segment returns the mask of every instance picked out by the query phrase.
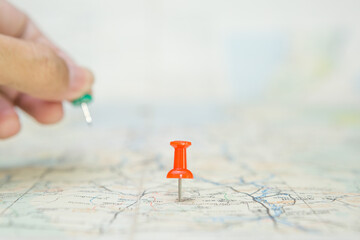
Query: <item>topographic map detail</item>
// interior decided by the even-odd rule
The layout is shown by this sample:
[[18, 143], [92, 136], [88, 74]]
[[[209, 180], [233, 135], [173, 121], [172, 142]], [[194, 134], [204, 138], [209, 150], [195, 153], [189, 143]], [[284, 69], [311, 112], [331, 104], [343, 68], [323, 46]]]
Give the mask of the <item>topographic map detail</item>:
[[[154, 132], [145, 132], [135, 128], [124, 134], [119, 130], [117, 134], [128, 137], [116, 142], [129, 142], [129, 147], [114, 149], [105, 139], [110, 139], [114, 131], [104, 135], [104, 131], [92, 131], [94, 138], [85, 144], [84, 149], [72, 153], [50, 148], [37, 155], [38, 162], [2, 168], [0, 172], [0, 232], [2, 236], [73, 236], [102, 238], [120, 236], [130, 239], [141, 239], [151, 236], [159, 239], [171, 236], [196, 238], [205, 236], [209, 238], [221, 236], [233, 237], [261, 232], [262, 236], [291, 236], [295, 234], [305, 234], [309, 237], [345, 234], [360, 236], [360, 187], [358, 155], [359, 125], [345, 125], [331, 121], [321, 126], [313, 123], [318, 116], [297, 120], [295, 124], [286, 118], [259, 120], [266, 117], [237, 120], [236, 112], [230, 112], [234, 117], [225, 124], [197, 127], [188, 130], [168, 128]], [[176, 135], [177, 131], [190, 131], [193, 143], [189, 150], [189, 168], [194, 174], [194, 179], [183, 181], [184, 201], [177, 202], [177, 180], [164, 178], [172, 165], [172, 149], [168, 144], [168, 136]], [[62, 136], [58, 141], [66, 142], [69, 138], [86, 138], [87, 131]], [[92, 148], [91, 153], [84, 153], [89, 144]], [[330, 120], [337, 115], [332, 113]]]

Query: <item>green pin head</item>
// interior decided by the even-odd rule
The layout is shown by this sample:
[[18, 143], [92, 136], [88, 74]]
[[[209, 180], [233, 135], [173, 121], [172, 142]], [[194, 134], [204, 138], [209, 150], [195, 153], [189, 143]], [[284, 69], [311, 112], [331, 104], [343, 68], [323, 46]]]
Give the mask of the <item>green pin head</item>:
[[92, 96], [90, 94], [86, 94], [81, 97], [72, 101], [72, 104], [76, 106], [78, 106], [82, 104], [83, 103], [90, 103], [92, 100]]

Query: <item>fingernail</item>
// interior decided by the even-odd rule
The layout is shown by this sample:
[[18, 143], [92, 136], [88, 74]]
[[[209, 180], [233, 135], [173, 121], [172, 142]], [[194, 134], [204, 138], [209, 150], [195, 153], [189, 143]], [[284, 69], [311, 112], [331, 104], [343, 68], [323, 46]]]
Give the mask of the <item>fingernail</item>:
[[72, 100], [82, 96], [83, 94], [88, 93], [91, 91], [91, 87], [93, 83], [93, 78], [94, 80], [93, 74], [88, 69], [81, 67], [77, 66], [73, 66], [71, 67], [70, 68], [70, 82], [69, 91], [67, 97], [70, 100]]

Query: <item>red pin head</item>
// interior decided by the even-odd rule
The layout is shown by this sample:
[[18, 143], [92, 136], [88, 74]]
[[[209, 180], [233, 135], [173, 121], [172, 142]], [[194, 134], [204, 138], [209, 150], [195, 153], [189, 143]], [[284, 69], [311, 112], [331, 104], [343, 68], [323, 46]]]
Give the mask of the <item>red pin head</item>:
[[170, 144], [175, 149], [174, 158], [174, 168], [167, 174], [167, 178], [193, 178], [193, 174], [187, 169], [186, 156], [186, 148], [190, 146], [192, 142], [184, 141], [174, 141], [170, 142]]

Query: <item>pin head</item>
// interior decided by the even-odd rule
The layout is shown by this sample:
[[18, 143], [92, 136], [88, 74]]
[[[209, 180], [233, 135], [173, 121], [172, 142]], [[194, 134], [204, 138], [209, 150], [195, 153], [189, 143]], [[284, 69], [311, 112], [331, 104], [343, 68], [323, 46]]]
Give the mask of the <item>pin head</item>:
[[85, 94], [79, 98], [72, 101], [72, 104], [76, 106], [78, 106], [82, 104], [83, 103], [90, 103], [92, 100], [92, 96], [89, 94]]
[[169, 144], [174, 147], [175, 151], [174, 156], [174, 168], [167, 174], [167, 178], [193, 178], [193, 175], [190, 170], [187, 169], [186, 148], [190, 146], [192, 142], [184, 141], [173, 141]]
[[170, 145], [174, 147], [175, 148], [186, 148], [190, 146], [191, 144], [191, 142], [187, 141], [174, 141], [170, 142]]

